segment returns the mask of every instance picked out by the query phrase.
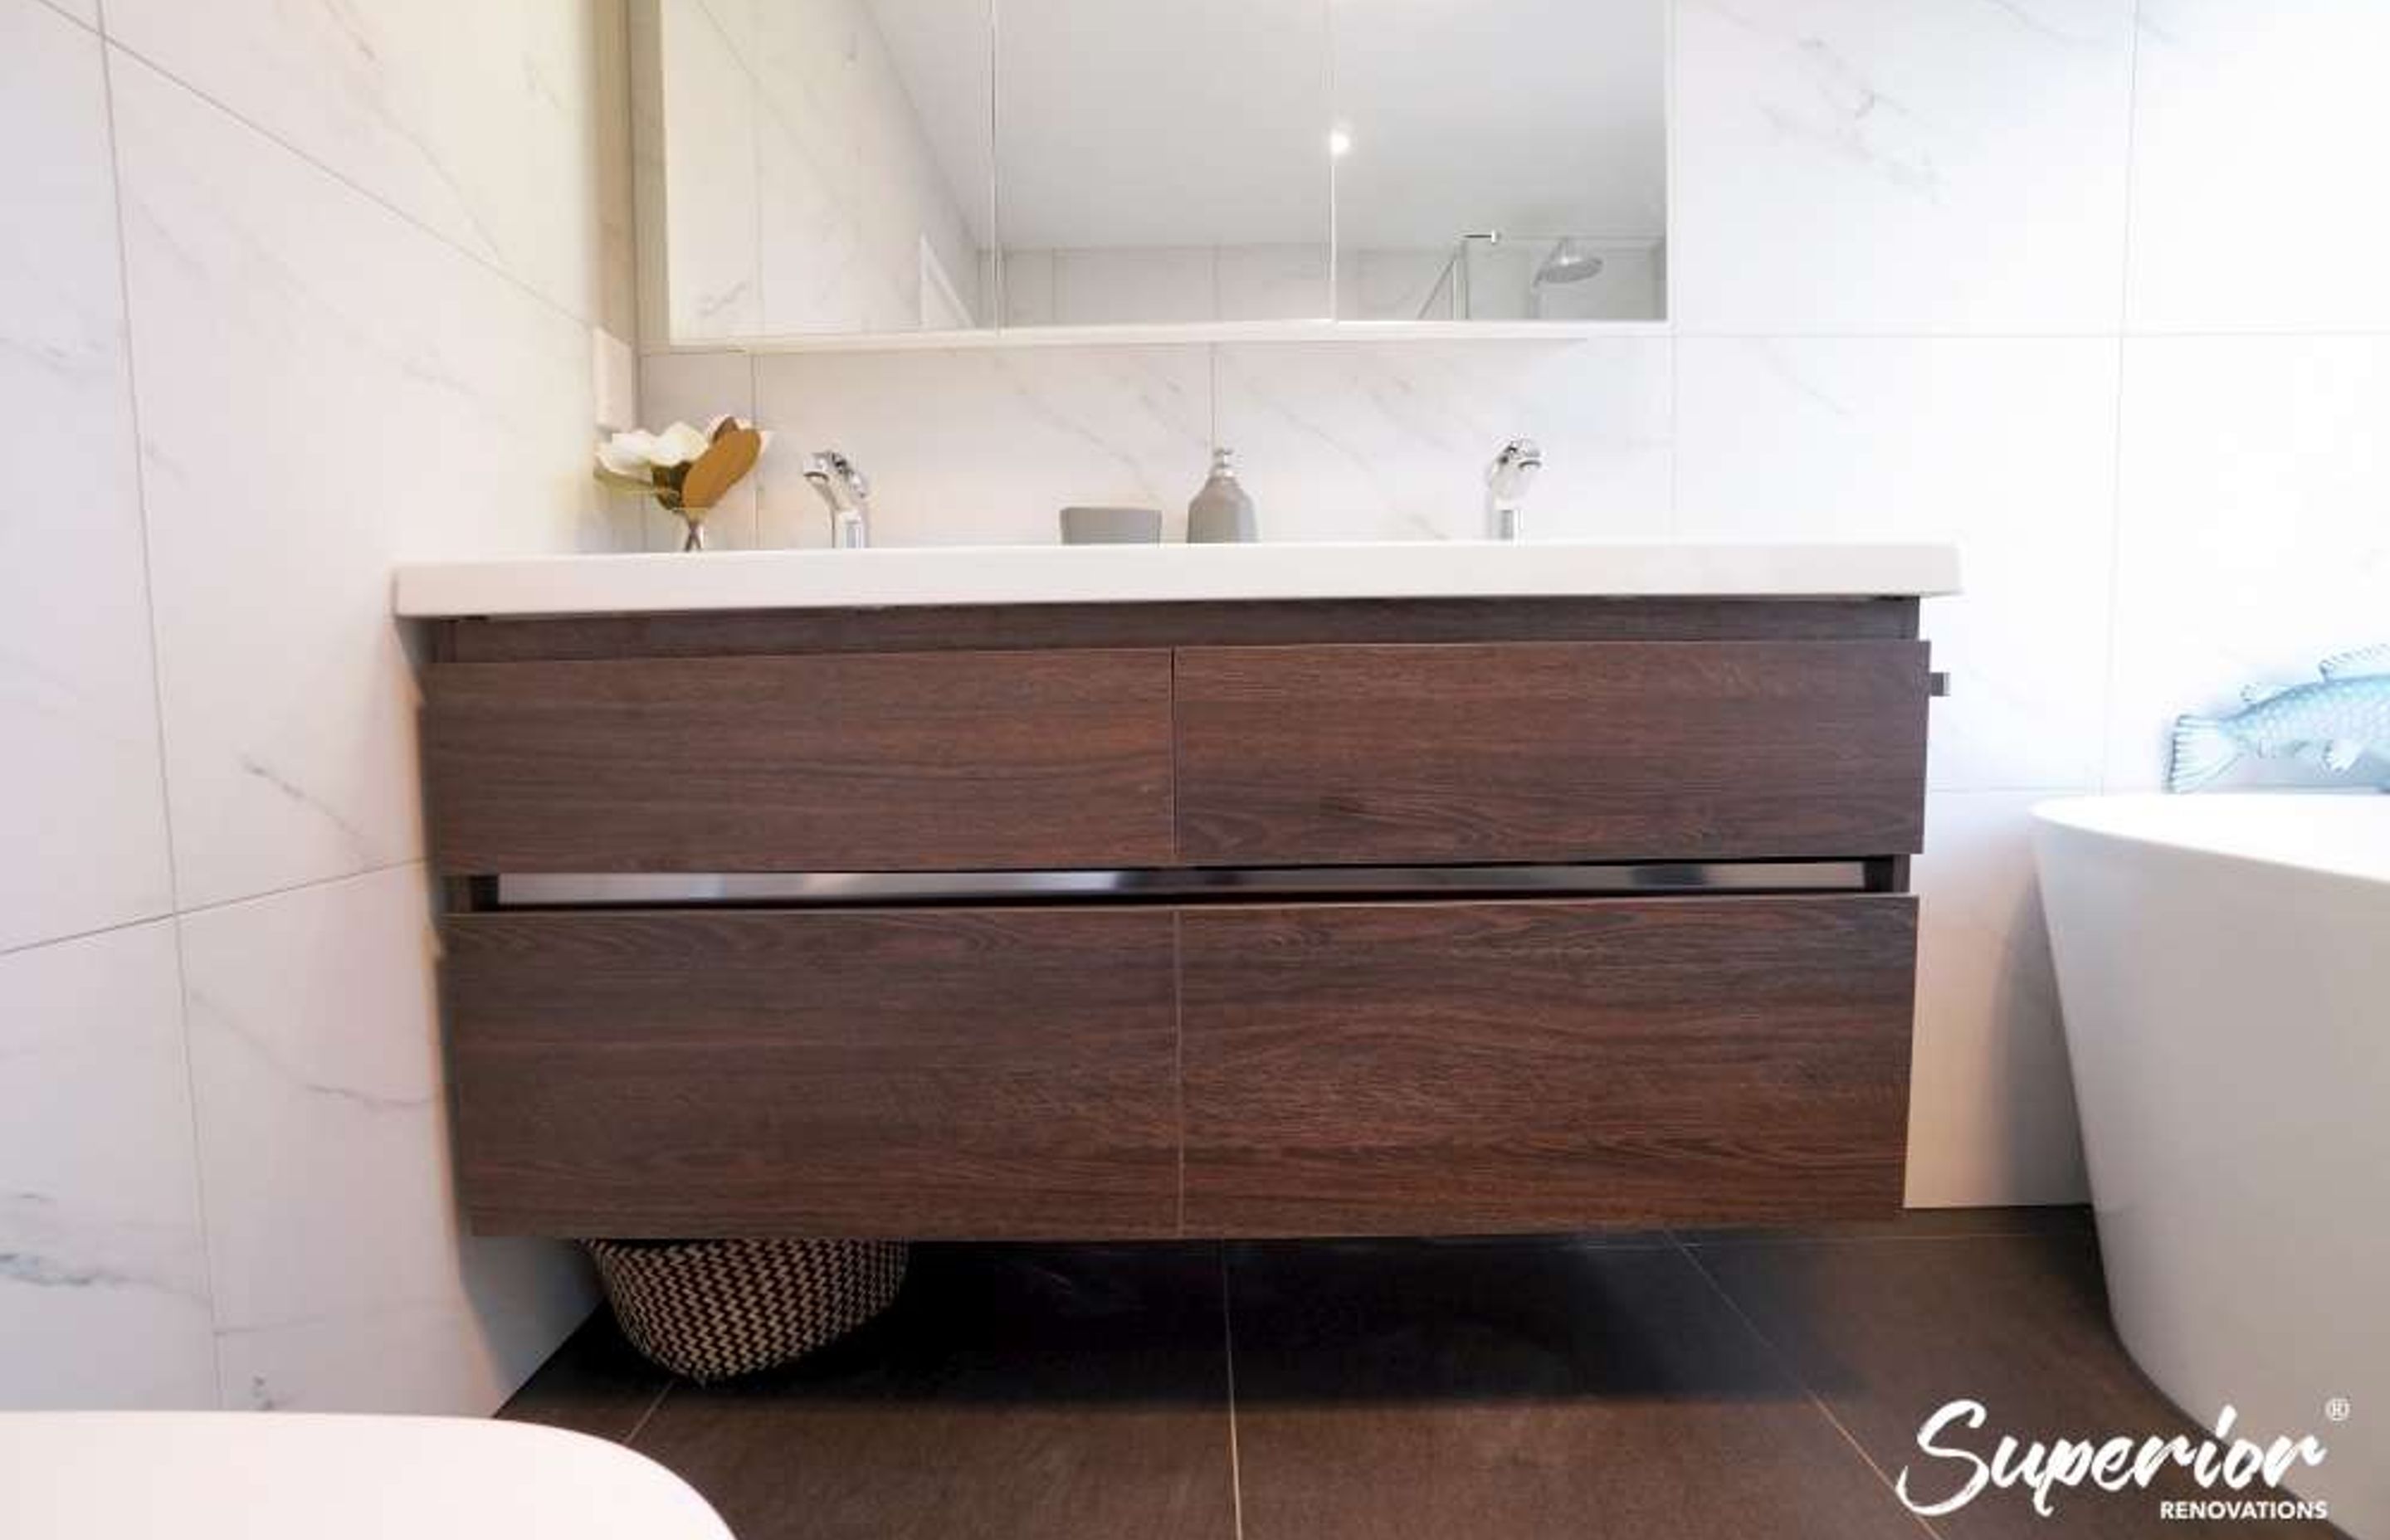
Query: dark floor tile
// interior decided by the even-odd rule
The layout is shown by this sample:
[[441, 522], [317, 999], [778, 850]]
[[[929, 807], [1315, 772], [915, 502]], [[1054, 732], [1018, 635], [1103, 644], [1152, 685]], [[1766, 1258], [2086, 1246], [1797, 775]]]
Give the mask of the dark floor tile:
[[639, 1354], [622, 1336], [609, 1311], [601, 1307], [516, 1393], [496, 1415], [501, 1418], [543, 1424], [623, 1442], [628, 1440], [670, 1383], [670, 1376]]
[[1127, 1247], [918, 1247], [898, 1304], [858, 1334], [790, 1368], [710, 1388], [678, 1386], [650, 1419], [635, 1446], [680, 1473], [715, 1505], [740, 1540], [971, 1536], [1153, 1540], [1228, 1540], [1235, 1530], [1218, 1249], [1206, 1245]]
[[1691, 1247], [1779, 1242], [1808, 1244], [1820, 1241], [1937, 1239], [1986, 1236], [2091, 1235], [2095, 1229], [2090, 1208], [2081, 1205], [1908, 1210], [1890, 1219], [1804, 1226], [1798, 1228], [1735, 1227], [1678, 1232], [1678, 1238]]
[[[1951, 1495], [1964, 1472], [1919, 1453], [1915, 1438], [1923, 1420], [1952, 1399], [1982, 1402], [1990, 1415], [1981, 1432], [1954, 1431], [1947, 1441], [1988, 1457], [2005, 1433], [2022, 1440], [2200, 1433], [2139, 1375], [2109, 1327], [2095, 1240], [2087, 1235], [2053, 1234], [1951, 1238], [1934, 1245], [1843, 1244], [1716, 1246], [1696, 1257], [1889, 1475], [1914, 1464], [1912, 1495], [1928, 1503]], [[2159, 1520], [2158, 1498], [2197, 1495], [2188, 1481], [2175, 1480], [2150, 1493], [2062, 1489], [2053, 1495], [2055, 1517], [2041, 1517], [2020, 1490], [1986, 1490], [1964, 1508], [1931, 1521], [1948, 1539], [2182, 1536], [2187, 1530], [2319, 1540], [2332, 1532], [2314, 1522], [2192, 1525]]]
[[1514, 1540], [1736, 1536], [1915, 1539], [1921, 1532], [1860, 1457], [1678, 1251], [1544, 1243], [1454, 1247], [1408, 1242], [1239, 1246], [1228, 1252], [1244, 1534], [1251, 1540], [1446, 1540], [1458, 1534]]

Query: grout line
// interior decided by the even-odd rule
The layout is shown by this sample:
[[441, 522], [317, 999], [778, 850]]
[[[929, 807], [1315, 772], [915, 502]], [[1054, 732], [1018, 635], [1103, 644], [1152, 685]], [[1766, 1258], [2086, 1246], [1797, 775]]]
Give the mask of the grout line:
[[1861, 1443], [1796, 1369], [1785, 1355], [1724, 1288], [1696, 1253], [1673, 1230], [1667, 1232], [1678, 1253], [1693, 1266], [1713, 1292], [1753, 1336], [1777, 1368], [1806, 1396], [1815, 1410], [1832, 1427], [1875, 1476], [1900, 1508], [1926, 1535], [1940, 1540], [1939, 1534], [1924, 1517], [1910, 1509], [1893, 1482]]
[[636, 1440], [662, 1407], [679, 1381], [676, 1378], [667, 1377], [659, 1387], [654, 1396], [620, 1442], [624, 1448], [632, 1447]]
[[2115, 355], [2115, 387], [2112, 417], [2108, 559], [2105, 590], [2106, 631], [2102, 677], [2101, 737], [2099, 764], [2101, 789], [2113, 789], [2116, 779], [2113, 764], [2115, 737], [2114, 715], [2121, 667], [2120, 622], [2121, 561], [2124, 540], [2124, 481], [2127, 350], [2129, 338], [2133, 224], [2131, 216], [2138, 117], [2138, 73], [2141, 22], [2139, 0], [2132, 8], [2128, 51], [2121, 247]]
[[357, 870], [308, 879], [181, 908], [176, 911], [176, 918], [204, 915], [321, 887], [356, 881], [412, 866], [428, 866], [428, 856], [417, 855], [369, 866]]
[[[148, 55], [111, 35], [105, 38], [105, 46], [131, 59], [364, 199], [487, 271], [549, 311], [578, 327], [602, 330], [604, 323], [592, 316], [585, 316], [538, 289], [502, 263], [496, 256], [476, 250], [282, 136]], [[110, 95], [111, 135], [113, 138], [113, 101]]]
[[103, 35], [103, 29], [96, 23], [68, 10], [60, 0], [40, 0], [44, 6], [60, 19], [93, 35]]
[[428, 857], [411, 856], [331, 876], [315, 878], [219, 900], [147, 914], [87, 930], [43, 937], [0, 948], [0, 959], [50, 946], [89, 940], [149, 925], [165, 923], [321, 887], [359, 880], [412, 866], [428, 866]]
[[1216, 1254], [1220, 1282], [1227, 1387], [1228, 1447], [1231, 1478], [1233, 1534], [1237, 1540], [1242, 1540], [1243, 1531], [1240, 1469], [1237, 1421], [1232, 1307], [1225, 1242], [1219, 1242]]
[[177, 911], [170, 908], [84, 930], [52, 935], [46, 935], [0, 947], [0, 958], [6, 958], [52, 946], [91, 940], [146, 926], [171, 922], [177, 918]]
[[202, 1149], [201, 1104], [191, 1042], [188, 973], [181, 910], [183, 884], [168, 778], [168, 738], [146, 468], [146, 453], [136, 379], [135, 338], [123, 188], [124, 177], [113, 90], [113, 60], [104, 27], [96, 39], [102, 88], [103, 116], [115, 229], [125, 399], [141, 560], [142, 607], [150, 663], [151, 704], [156, 738], [157, 787], [172, 916], [176, 1036], [184, 1068], [191, 1185], [210, 1328], [210, 1359], [218, 1407], [229, 1406], [222, 1345], [224, 1323], [217, 1311], [213, 1245]]

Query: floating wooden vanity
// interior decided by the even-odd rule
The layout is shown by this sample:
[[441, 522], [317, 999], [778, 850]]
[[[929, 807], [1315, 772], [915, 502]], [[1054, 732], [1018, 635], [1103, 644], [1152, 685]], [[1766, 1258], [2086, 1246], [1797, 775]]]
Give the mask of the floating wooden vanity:
[[444, 970], [459, 1182], [471, 1223], [483, 1233], [1099, 1238], [1508, 1232], [1664, 1223], [1785, 1221], [1889, 1212], [1901, 1202], [1915, 928], [1906, 858], [1920, 848], [1930, 678], [1915, 595], [1678, 597], [1636, 593], [758, 607], [499, 617], [433, 605], [423, 730], [433, 863], [447, 881]]

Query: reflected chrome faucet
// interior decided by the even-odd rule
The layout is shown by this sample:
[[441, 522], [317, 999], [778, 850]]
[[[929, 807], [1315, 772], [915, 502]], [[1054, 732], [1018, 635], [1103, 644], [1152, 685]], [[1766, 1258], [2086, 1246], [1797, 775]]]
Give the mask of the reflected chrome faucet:
[[1486, 518], [1485, 539], [1508, 542], [1521, 539], [1521, 507], [1544, 460], [1539, 447], [1534, 441], [1522, 438], [1506, 443], [1486, 469]]
[[803, 473], [830, 509], [832, 546], [843, 549], [862, 549], [869, 545], [869, 485], [867, 478], [845, 456], [833, 448], [816, 453], [806, 458]]

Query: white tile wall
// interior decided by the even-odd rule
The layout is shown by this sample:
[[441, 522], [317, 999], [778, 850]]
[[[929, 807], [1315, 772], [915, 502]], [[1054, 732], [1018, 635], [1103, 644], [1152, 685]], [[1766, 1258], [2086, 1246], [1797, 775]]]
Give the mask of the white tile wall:
[[872, 11], [858, 0], [661, 0], [657, 20], [662, 93], [643, 136], [664, 163], [662, 271], [652, 275], [675, 341], [740, 336], [920, 329], [924, 324], [920, 285], [922, 247], [932, 248], [968, 307], [978, 303], [978, 246], [966, 217], [966, 199], [985, 202], [984, 189], [951, 187], [934, 157]]
[[2139, 41], [2134, 97], [2130, 328], [2152, 332], [2390, 329], [2390, 199], [2382, 196], [2382, 147], [2390, 141], [2390, 94], [2383, 90], [2384, 63], [2390, 58], [2390, 10], [2374, 0], [2272, 0], [2259, 10], [2227, 0], [2139, 0]]
[[294, 7], [273, 0], [211, 0], [201, 25], [185, 0], [109, 0], [105, 22], [109, 38], [364, 192], [439, 235], [450, 246], [503, 269], [568, 313], [587, 320], [598, 315], [602, 298], [600, 166], [595, 80], [598, 42], [587, 0], [419, 0]]
[[[387, 866], [418, 853], [412, 670], [387, 616], [391, 565], [410, 555], [505, 554], [605, 543], [595, 484], [582, 468], [591, 438], [586, 327], [135, 60], [121, 59], [114, 77], [148, 514], [179, 879], [186, 905], [206, 904]], [[272, 604], [226, 604], [243, 589], [273, 595]]]
[[[1239, 453], [1240, 470], [1267, 539], [1476, 538], [1484, 526], [1484, 467], [1506, 438], [1536, 438], [1547, 456], [1525, 514], [1534, 539], [1664, 537], [1668, 526], [1670, 345], [1664, 338], [1484, 346], [1477, 344], [1251, 344], [1216, 349], [1215, 436]], [[1200, 468], [1178, 500], [1181, 507], [1201, 481]]]
[[217, 1402], [205, 1248], [201, 1230], [173, 922], [163, 920], [0, 956], [0, 1407], [206, 1407]]
[[1908, 1202], [1919, 1207], [2054, 1203], [2081, 1200], [2086, 1183], [2054, 980], [2033, 866], [2028, 814], [2044, 792], [1934, 791], [1928, 797], [1926, 849], [1911, 870], [1921, 898], [1917, 1025], [1913, 1050]]
[[1687, 332], [2113, 333], [2123, 260], [2133, 0], [1678, 0], [1676, 8], [1676, 175], [1672, 181], [1671, 313]]
[[763, 540], [768, 545], [827, 545], [828, 514], [800, 472], [805, 452], [831, 445], [847, 452], [872, 480], [874, 542], [886, 545], [1050, 543], [1058, 538], [1057, 512], [1065, 504], [1140, 506], [1176, 511], [1178, 521], [1208, 468], [1210, 363], [1205, 347], [1183, 347], [783, 354], [757, 359], [756, 412], [777, 436], [761, 469]]
[[[1183, 508], [1212, 436], [1233, 444], [1270, 538], [1458, 537], [1474, 529], [1482, 465], [1502, 437], [1536, 434], [1551, 461], [1528, 513], [1541, 537], [1955, 538], [1969, 569], [1966, 597], [1928, 606], [1926, 624], [1956, 693], [1935, 708], [1910, 1185], [1918, 1204], [2058, 1201], [2083, 1192], [2070, 1093], [2029, 877], [2028, 807], [2040, 795], [2155, 784], [2172, 714], [2229, 700], [2250, 676], [2299, 676], [2324, 652], [2390, 637], [2390, 204], [2373, 191], [2389, 99], [2375, 82], [2390, 17], [2360, 0], [2302, 0], [2255, 9], [2206, 0], [1677, 0], [1669, 329], [1593, 343], [1226, 345], [765, 357], [758, 362], [760, 417], [787, 436], [766, 470], [759, 537], [767, 545], [820, 543], [819, 515], [793, 471], [796, 443], [840, 443], [882, 483], [889, 541], [1044, 540], [1062, 502], [1124, 500]], [[1064, 316], [1057, 263], [1016, 262], [1007, 297], [1016, 325]], [[1392, 305], [1433, 275], [1355, 265], [1347, 279]], [[650, 380], [704, 367], [649, 359]]]
[[687, 340], [753, 334], [763, 329], [758, 231], [763, 203], [756, 187], [756, 103], [740, 67], [739, 52], [703, 0], [659, 0], [661, 96], [669, 107], [669, 133], [658, 135], [663, 171], [666, 235], [662, 251], [670, 275], [666, 309], [671, 339]]
[[[2137, 338], [2126, 343], [2114, 675], [2105, 778], [2112, 787], [2142, 788], [2162, 783], [2171, 717], [2183, 711], [2234, 710], [2243, 682], [2310, 679], [2319, 659], [2390, 639], [2390, 336]], [[2324, 778], [2290, 762], [2243, 766], [2234, 779], [2309, 780]]]
[[[403, 1411], [472, 1405], [503, 1395], [587, 1309], [579, 1262], [567, 1251], [533, 1242], [465, 1237], [455, 1207], [442, 1076], [431, 905], [424, 868], [411, 865], [184, 916], [184, 980], [215, 1311], [227, 1398], [238, 1405]], [[546, 1312], [508, 1349], [468, 1328], [482, 1297], [507, 1300], [509, 1310]]]
[[[403, 557], [550, 550], [610, 542], [588, 476], [594, 327], [628, 330], [627, 253], [607, 250], [593, 209], [625, 191], [595, 128], [604, 27], [623, 25], [618, 5], [483, 7], [369, 0], [301, 16], [235, 0], [197, 26], [186, 6], [109, 5], [120, 45], [102, 44], [96, 6], [0, 0], [0, 133], [28, 149], [0, 194], [0, 406], [17, 437], [19, 483], [0, 523], [0, 1405], [248, 1405], [263, 1396], [316, 1407], [491, 1410], [591, 1302], [569, 1249], [457, 1240], [438, 1126], [414, 802], [413, 680], [387, 609], [390, 563]], [[282, 1059], [246, 1062], [204, 1023], [209, 1001]], [[333, 1212], [322, 1178], [380, 1186], [375, 1205]], [[211, 1137], [194, 1133], [193, 1039], [199, 1042]], [[186, 1001], [179, 943], [187, 935], [202, 963]], [[366, 1111], [389, 1078], [411, 1110]]]
[[2098, 784], [2102, 754], [2117, 379], [2116, 344], [2102, 340], [1804, 339], [1686, 339], [1677, 342], [1677, 530], [1687, 538], [1954, 541], [1964, 551], [1966, 595], [1925, 606], [1925, 630], [1955, 680], [1954, 695], [1935, 707], [1930, 773], [1936, 789], [2080, 788]]
[[19, 444], [32, 447], [19, 472], [47, 484], [13, 487], [0, 528], [0, 742], [6, 742], [6, 793], [0, 807], [0, 950], [166, 913], [172, 899], [122, 291], [100, 45], [93, 34], [34, 0], [0, 0], [0, 141], [38, 147], [0, 187], [0, 414]]

